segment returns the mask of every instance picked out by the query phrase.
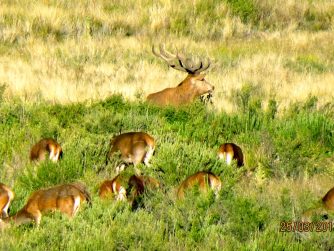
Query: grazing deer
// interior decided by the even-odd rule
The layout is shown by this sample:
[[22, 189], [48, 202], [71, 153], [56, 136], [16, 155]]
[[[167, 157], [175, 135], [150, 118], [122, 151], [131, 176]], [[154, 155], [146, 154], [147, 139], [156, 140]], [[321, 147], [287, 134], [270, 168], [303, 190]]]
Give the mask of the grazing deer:
[[47, 154], [49, 155], [49, 159], [53, 161], [53, 162], [57, 162], [62, 156], [63, 154], [62, 149], [59, 143], [53, 139], [49, 138], [44, 138], [46, 139], [42, 139], [31, 148], [30, 155], [30, 160], [33, 161], [41, 161], [45, 160], [45, 155]]
[[219, 158], [224, 160], [229, 165], [233, 164], [232, 163], [232, 160], [236, 160], [237, 162], [237, 166], [240, 167], [244, 165], [244, 160], [242, 151], [240, 147], [233, 143], [223, 143], [219, 148], [218, 152], [218, 156]]
[[195, 98], [199, 97], [204, 94], [210, 94], [208, 97], [211, 98], [214, 87], [204, 79], [205, 75], [200, 73], [208, 69], [210, 65], [210, 61], [204, 63], [201, 61], [196, 63], [192, 60], [188, 58], [185, 58], [179, 54], [174, 55], [167, 51], [162, 44], [160, 47], [160, 53], [156, 51], [155, 47], [153, 45], [152, 50], [153, 54], [161, 58], [166, 61], [169, 66], [175, 69], [188, 73], [188, 76], [177, 86], [173, 88], [167, 88], [161, 91], [148, 95], [147, 99], [149, 102], [159, 106], [172, 106], [176, 107], [188, 104], [192, 102]]
[[120, 174], [111, 180], [105, 180], [100, 186], [99, 190], [99, 194], [100, 198], [106, 198], [109, 196], [115, 196], [116, 200], [119, 201], [126, 201], [127, 197], [126, 192], [126, 188], [123, 183], [123, 178], [121, 174]]
[[4, 220], [5, 224], [11, 221], [18, 225], [34, 221], [38, 227], [39, 223], [40, 225], [41, 218], [43, 214], [49, 211], [53, 211], [58, 210], [63, 213], [71, 217], [75, 216], [79, 209], [80, 205], [83, 201], [87, 201], [91, 206], [91, 199], [90, 195], [83, 184], [77, 182], [74, 183], [59, 185], [46, 189], [41, 189], [34, 192], [29, 198], [25, 206], [14, 215]]
[[198, 186], [200, 191], [204, 193], [207, 192], [208, 188], [212, 189], [218, 197], [218, 193], [221, 189], [221, 181], [219, 177], [212, 173], [207, 171], [200, 171], [185, 179], [181, 184], [178, 189], [177, 194], [178, 199], [183, 199], [184, 197], [185, 191], [192, 188], [196, 186]]
[[4, 184], [2, 183], [0, 183], [0, 208], [1, 212], [0, 219], [2, 218], [3, 219], [8, 217], [8, 212], [10, 204], [14, 197], [14, 192]]
[[144, 194], [146, 188], [144, 182], [144, 178], [139, 176], [133, 175], [132, 175], [129, 180], [128, 183], [128, 187], [127, 192], [128, 196], [128, 200], [132, 208], [133, 209], [139, 208], [138, 207], [140, 203], [140, 197], [143, 193]]
[[156, 179], [149, 176], [139, 175], [141, 176], [135, 176], [140, 179], [146, 189], [146, 187], [149, 188], [154, 189], [156, 188], [160, 188], [160, 182]]
[[334, 187], [327, 192], [320, 202], [320, 204], [318, 207], [310, 209], [303, 213], [303, 217], [302, 215], [303, 220], [309, 220], [313, 215], [318, 214], [325, 213], [329, 211], [334, 211]]
[[154, 153], [155, 147], [155, 141], [153, 137], [146, 133], [142, 132], [127, 132], [129, 133], [124, 133], [117, 136], [111, 139], [110, 144], [110, 150], [107, 155], [106, 164], [108, 164], [108, 161], [114, 153], [119, 152], [121, 153], [121, 159], [127, 163], [131, 163], [135, 166], [143, 162], [146, 166], [150, 166], [149, 161]]
[[99, 189], [99, 194], [100, 198], [106, 198], [110, 196], [115, 196], [117, 201], [127, 201], [131, 204], [132, 208], [137, 207], [138, 197], [144, 193], [148, 189], [160, 188], [160, 183], [155, 179], [151, 177], [147, 176], [143, 176], [131, 175], [130, 177], [122, 174], [118, 174], [115, 178], [111, 180], [107, 180], [102, 183]]

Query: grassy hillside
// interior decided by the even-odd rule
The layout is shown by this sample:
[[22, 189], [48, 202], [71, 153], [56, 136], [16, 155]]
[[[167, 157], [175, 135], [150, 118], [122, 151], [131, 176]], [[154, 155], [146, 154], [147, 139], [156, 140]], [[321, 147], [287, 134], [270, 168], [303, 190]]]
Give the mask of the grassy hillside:
[[[83, 250], [138, 250], [238, 250], [276, 249], [281, 250], [328, 250], [334, 246], [333, 233], [327, 232], [280, 233], [281, 221], [298, 221], [305, 210], [318, 205], [320, 199], [334, 184], [334, 49], [333, 45], [334, 5], [331, 0], [311, 1], [216, 0], [178, 1], [121, 1], [15, 1], [0, 1], [0, 181], [11, 186], [16, 194], [11, 210], [12, 215], [23, 206], [32, 191], [57, 184], [79, 180], [86, 184], [93, 197], [93, 208], [83, 207], [72, 221], [58, 213], [43, 216], [39, 229], [30, 225], [10, 228], [0, 233], [0, 250]], [[118, 132], [145, 131], [155, 137], [158, 146], [150, 168], [139, 166], [142, 172], [160, 180], [164, 187], [155, 193], [148, 193], [144, 198], [144, 207], [133, 212], [126, 204], [100, 200], [96, 194], [102, 180], [114, 177], [116, 163], [112, 162], [102, 172], [96, 173], [104, 164], [110, 138]], [[205, 107], [199, 102], [181, 109], [152, 107], [145, 102], [145, 95], [169, 86], [175, 86], [185, 77], [183, 73], [168, 68], [150, 52], [152, 45], [165, 42], [169, 50], [179, 49], [198, 57], [209, 57], [213, 63], [205, 78], [215, 86], [214, 103]], [[203, 197], [195, 192], [184, 201], [176, 201], [175, 190], [181, 181], [198, 170], [210, 170], [220, 176], [224, 185], [219, 198], [215, 200], [213, 193]], [[29, 148], [42, 137], [54, 137], [62, 144], [65, 153], [62, 161], [57, 164], [46, 162], [36, 166], [28, 161]], [[236, 142], [245, 152], [245, 167], [227, 166], [216, 158], [216, 151], [222, 142]], [[313, 221], [323, 221], [319, 215]]]
[[[192, 106], [176, 110], [172, 108], [159, 109], [140, 102], [128, 103], [119, 96], [114, 96], [106, 100], [91, 104], [55, 105], [43, 104], [31, 106], [19, 102], [1, 103], [1, 122], [0, 154], [2, 164], [1, 181], [13, 186], [16, 196], [12, 208], [12, 214], [23, 206], [29, 194], [36, 189], [77, 180], [85, 182], [93, 195], [93, 208], [84, 208], [72, 221], [57, 213], [43, 217], [40, 228], [29, 226], [14, 227], [2, 233], [0, 239], [1, 249], [46, 249], [51, 245], [53, 249], [157, 249], [162, 250], [169, 249], [232, 249], [244, 247], [248, 249], [282, 247], [306, 249], [317, 248], [328, 248], [333, 245], [332, 233], [279, 233], [280, 221], [297, 221], [305, 210], [316, 205], [318, 200], [333, 186], [334, 167], [333, 163], [334, 133], [333, 109], [327, 108], [320, 112], [315, 109], [316, 102], [295, 106], [279, 118], [275, 114], [248, 104], [242, 113], [231, 115], [209, 111], [199, 103]], [[115, 174], [115, 162], [98, 174], [97, 170], [104, 165], [109, 139], [120, 131], [124, 132], [134, 130], [147, 131], [157, 139], [157, 152], [152, 160], [153, 168], [139, 166], [143, 173], [159, 179], [164, 187], [156, 193], [150, 193], [144, 197], [144, 208], [132, 212], [127, 205], [110, 201], [104, 202], [97, 197], [97, 189], [103, 180], [112, 178]], [[180, 182], [190, 174], [202, 169], [214, 171], [223, 180], [223, 189], [218, 200], [214, 200], [214, 195], [202, 196], [195, 194], [184, 201], [176, 201], [175, 190]], [[65, 155], [63, 160], [58, 164], [47, 162], [37, 166], [28, 162], [29, 147], [41, 137], [55, 137], [62, 143]], [[246, 167], [239, 169], [234, 166], [227, 166], [215, 158], [219, 144], [226, 141], [233, 141], [240, 145], [245, 151]]]
[[8, 86], [5, 97], [9, 98], [18, 95], [27, 102], [43, 100], [65, 103], [105, 98], [114, 93], [120, 93], [132, 101], [137, 96], [145, 98], [147, 94], [169, 86], [175, 86], [184, 78], [184, 74], [167, 68], [160, 60], [154, 57], [151, 51], [152, 45], [164, 42], [170, 50], [179, 49], [199, 57], [210, 57], [213, 63], [207, 77], [208, 81], [216, 86], [216, 109], [233, 112], [236, 108], [232, 101], [235, 92], [245, 84], [257, 86], [265, 104], [274, 96], [280, 103], [280, 110], [287, 106], [293, 101], [304, 101], [310, 96], [318, 96], [320, 105], [332, 101], [333, 85], [333, 20], [334, 6], [331, 0], [313, 1], [272, 1], [234, 0], [216, 1], [212, 0], [182, 1], [162, 1], [153, 3], [149, 1], [79, 1], [11, 1], [3, 1], [0, 13], [0, 53], [2, 63], [0, 67], [0, 83]]

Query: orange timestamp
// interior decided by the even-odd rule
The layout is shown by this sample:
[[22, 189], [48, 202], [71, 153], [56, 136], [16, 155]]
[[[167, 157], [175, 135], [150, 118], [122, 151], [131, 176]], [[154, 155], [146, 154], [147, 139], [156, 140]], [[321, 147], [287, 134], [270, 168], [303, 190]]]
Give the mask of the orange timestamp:
[[333, 231], [333, 222], [329, 221], [308, 222], [306, 222], [308, 221], [281, 221], [280, 224], [280, 232], [322, 232]]

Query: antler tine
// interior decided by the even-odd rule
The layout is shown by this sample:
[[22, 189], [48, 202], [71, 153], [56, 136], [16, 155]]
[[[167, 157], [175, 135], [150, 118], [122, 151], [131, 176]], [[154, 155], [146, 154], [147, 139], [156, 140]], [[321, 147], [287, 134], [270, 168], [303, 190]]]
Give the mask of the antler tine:
[[177, 51], [176, 55], [171, 53], [165, 49], [165, 45], [161, 44], [159, 47], [160, 51], [159, 53], [155, 48], [153, 44], [152, 49], [152, 51], [154, 55], [161, 58], [165, 61], [166, 61], [169, 66], [177, 70], [178, 70], [189, 73], [190, 74], [197, 74], [209, 68], [210, 64], [211, 63], [209, 59], [208, 60], [206, 64], [205, 64], [201, 61], [200, 61], [196, 63], [190, 58], [186, 58], [181, 54]]
[[167, 62], [168, 64], [170, 60], [170, 59], [166, 57], [163, 55], [162, 56], [161, 49], [160, 47], [160, 53], [156, 51], [155, 46], [154, 48], [154, 44], [152, 47], [152, 51], [154, 55], [161, 58]]
[[154, 46], [152, 47], [152, 51], [154, 55], [161, 58], [166, 61], [169, 66], [177, 70], [184, 71], [182, 72], [187, 72], [187, 71], [182, 65], [180, 62], [180, 61], [177, 56], [172, 54], [173, 53], [168, 52], [164, 49], [164, 45], [160, 45], [160, 53], [157, 52]]
[[186, 58], [178, 53], [177, 56], [183, 68], [185, 68], [188, 73], [191, 74], [197, 74], [209, 68], [210, 64], [210, 60], [208, 59], [206, 64], [203, 63], [203, 61], [196, 62], [191, 58]]
[[186, 61], [186, 65], [188, 70], [191, 71], [192, 74], [195, 74], [197, 70], [201, 68], [202, 64], [202, 62], [200, 61], [197, 63], [195, 63], [192, 59], [188, 58]]
[[186, 67], [184, 62], [185, 60], [183, 56], [179, 54], [178, 50], [176, 54], [173, 54], [169, 52], [170, 51], [165, 50], [165, 46], [163, 45], [161, 45], [160, 49], [162, 53], [165, 56], [171, 58], [171, 60], [177, 59], [177, 61], [178, 65], [169, 65], [173, 68], [184, 72], [191, 73], [192, 75], [192, 72]]
[[162, 53], [167, 57], [176, 59], [175, 58], [178, 56], [171, 53], [165, 49], [165, 45], [163, 44], [161, 44], [160, 47], [160, 52]]
[[156, 50], [154, 44], [152, 47], [152, 51], [155, 56], [160, 57], [160, 56]]
[[197, 70], [196, 69], [194, 73], [198, 74], [199, 73], [206, 70], [210, 67], [211, 63], [210, 59], [207, 59], [207, 60], [206, 64], [203, 64], [203, 62], [200, 62], [200, 66]]

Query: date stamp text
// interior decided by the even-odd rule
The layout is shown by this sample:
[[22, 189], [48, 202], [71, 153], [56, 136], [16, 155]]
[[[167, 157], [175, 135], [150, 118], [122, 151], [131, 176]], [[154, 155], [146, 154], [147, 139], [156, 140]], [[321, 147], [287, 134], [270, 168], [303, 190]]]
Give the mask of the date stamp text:
[[306, 221], [283, 221], [281, 222], [280, 223], [280, 232], [322, 232], [333, 231], [333, 222], [329, 221], [308, 222]]

